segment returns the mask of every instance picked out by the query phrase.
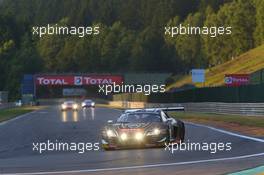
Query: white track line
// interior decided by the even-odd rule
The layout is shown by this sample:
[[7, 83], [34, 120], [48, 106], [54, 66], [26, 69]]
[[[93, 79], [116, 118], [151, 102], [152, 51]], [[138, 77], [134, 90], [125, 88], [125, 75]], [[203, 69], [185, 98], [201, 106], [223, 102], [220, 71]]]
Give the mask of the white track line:
[[229, 135], [234, 136], [245, 139], [254, 141], [264, 143], [264, 139], [257, 138], [243, 135], [236, 133], [235, 133], [228, 131], [220, 129], [205, 125], [200, 124], [196, 124], [189, 122], [184, 122], [194, 126], [202, 127], [210, 129], [216, 131]]
[[213, 162], [222, 161], [233, 160], [237, 160], [242, 159], [255, 157], [264, 156], [264, 152], [262, 153], [247, 155], [239, 156], [226, 158], [210, 159], [193, 161], [179, 162], [172, 163], [154, 164], [145, 165], [137, 166], [128, 166], [124, 167], [108, 168], [94, 169], [80, 170], [62, 171], [57, 171], [51, 172], [53, 171], [44, 172], [26, 173], [8, 173], [2, 175], [35, 175], [54, 174], [60, 174], [79, 173], [100, 172], [107, 171], [113, 171], [128, 170], [135, 169], [150, 168], [154, 168], [168, 166], [187, 165], [191, 164], [195, 164]]

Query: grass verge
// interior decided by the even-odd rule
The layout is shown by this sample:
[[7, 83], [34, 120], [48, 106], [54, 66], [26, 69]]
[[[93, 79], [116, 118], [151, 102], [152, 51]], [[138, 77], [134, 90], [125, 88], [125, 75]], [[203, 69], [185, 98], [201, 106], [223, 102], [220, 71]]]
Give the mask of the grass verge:
[[[206, 69], [206, 82], [204, 83], [198, 83], [194, 84], [198, 87], [209, 86], [217, 86], [224, 85], [224, 78], [226, 74], [251, 74], [255, 72], [264, 68], [263, 56], [264, 54], [264, 45], [262, 45], [249, 51], [231, 60], [219, 65], [213, 67], [208, 69]], [[176, 78], [176, 82], [168, 86], [167, 89], [169, 89], [173, 87], [180, 87], [186, 84], [193, 84], [192, 81], [191, 75], [185, 75], [187, 76], [178, 77]]]
[[218, 127], [230, 130], [239, 132], [250, 135], [257, 136], [264, 136], [264, 117], [247, 116], [216, 114], [209, 114], [199, 113], [179, 112], [171, 112], [170, 115], [179, 119], [181, 119], [185, 121], [189, 121], [195, 123], [199, 123]]
[[34, 111], [35, 110], [42, 108], [40, 107], [33, 106], [31, 107], [20, 107], [5, 109], [1, 109], [0, 112], [0, 122], [2, 122], [16, 117], [23, 114]]

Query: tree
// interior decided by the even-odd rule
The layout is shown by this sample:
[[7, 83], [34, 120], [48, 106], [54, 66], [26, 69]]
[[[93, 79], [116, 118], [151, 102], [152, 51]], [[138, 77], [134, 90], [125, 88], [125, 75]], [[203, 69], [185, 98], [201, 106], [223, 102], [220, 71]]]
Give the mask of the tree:
[[262, 0], [255, 0], [254, 3], [256, 10], [256, 27], [254, 33], [255, 46], [260, 46], [258, 45], [264, 44], [264, 27], [263, 29], [264, 23], [264, 1]]
[[239, 55], [240, 54], [250, 49], [254, 46], [253, 32], [255, 27], [255, 9], [253, 5], [252, 1], [244, 0], [239, 0], [227, 3], [221, 7], [219, 11], [215, 15], [215, 13], [208, 14], [205, 22], [205, 26], [212, 27], [218, 27], [222, 26], [227, 27], [232, 27], [232, 35], [218, 35], [217, 37], [213, 38], [208, 35], [203, 37], [205, 45], [205, 52], [209, 60], [210, 64], [215, 65], [221, 63]]
[[21, 80], [24, 74], [34, 74], [42, 71], [42, 63], [40, 58], [35, 47], [35, 42], [31, 39], [29, 34], [25, 34], [21, 39], [21, 45], [20, 47], [11, 58], [7, 64], [8, 70], [6, 73], [7, 80], [9, 80], [5, 82], [5, 89], [6, 89], [11, 92], [10, 94], [12, 99], [13, 98], [18, 98], [20, 93], [20, 88]]
[[[177, 36], [171, 37], [170, 35], [166, 35], [165, 38], [166, 42], [174, 46], [176, 51], [178, 54], [180, 59], [187, 65], [186, 69], [190, 69], [196, 67], [206, 67], [206, 60], [202, 47], [202, 42], [201, 35], [197, 34], [186, 34], [182, 35], [178, 34]], [[187, 28], [188, 27], [201, 27], [203, 26], [204, 16], [202, 13], [196, 12], [198, 13], [188, 15], [188, 16], [185, 20], [181, 25]], [[167, 26], [172, 26], [179, 27], [179, 17], [176, 16], [168, 22]]]

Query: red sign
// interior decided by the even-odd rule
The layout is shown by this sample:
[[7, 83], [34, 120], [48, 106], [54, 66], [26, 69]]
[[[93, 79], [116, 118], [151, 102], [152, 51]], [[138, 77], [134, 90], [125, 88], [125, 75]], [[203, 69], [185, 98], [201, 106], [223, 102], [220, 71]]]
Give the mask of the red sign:
[[251, 77], [247, 74], [229, 74], [225, 75], [225, 84], [228, 86], [238, 86], [245, 85], [249, 84], [250, 78]]
[[123, 81], [123, 77], [118, 75], [82, 75], [78, 76], [70, 75], [40, 75], [35, 77], [35, 83], [36, 85], [45, 86], [59, 86], [70, 85], [72, 86], [93, 85], [112, 84], [114, 83], [117, 84], [121, 84]]

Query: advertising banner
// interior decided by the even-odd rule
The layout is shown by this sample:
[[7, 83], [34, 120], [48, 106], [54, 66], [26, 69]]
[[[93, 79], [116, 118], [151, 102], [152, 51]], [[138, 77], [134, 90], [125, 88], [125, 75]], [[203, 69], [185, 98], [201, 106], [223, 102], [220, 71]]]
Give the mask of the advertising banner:
[[77, 75], [79, 76], [71, 75], [39, 75], [35, 76], [35, 84], [39, 86], [68, 86], [66, 85], [73, 86], [83, 86], [96, 85], [109, 84], [113, 84], [114, 82], [117, 84], [121, 84], [123, 81], [123, 77], [119, 75]]
[[30, 74], [25, 74], [23, 77], [21, 84], [21, 92], [22, 96], [24, 94], [34, 94], [35, 90], [34, 87], [35, 89], [34, 84], [34, 76]]
[[228, 74], [226, 76], [225, 74], [225, 79], [224, 79], [226, 87], [227, 86], [238, 86], [245, 85], [249, 84], [250, 78], [249, 74]]
[[191, 70], [192, 78], [192, 82], [195, 83], [204, 83], [205, 81], [205, 70], [203, 69], [193, 69]]
[[63, 96], [85, 96], [86, 94], [86, 90], [81, 88], [63, 88]]

